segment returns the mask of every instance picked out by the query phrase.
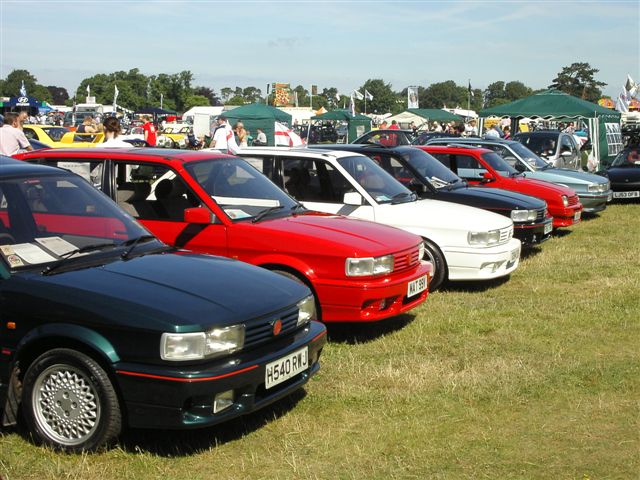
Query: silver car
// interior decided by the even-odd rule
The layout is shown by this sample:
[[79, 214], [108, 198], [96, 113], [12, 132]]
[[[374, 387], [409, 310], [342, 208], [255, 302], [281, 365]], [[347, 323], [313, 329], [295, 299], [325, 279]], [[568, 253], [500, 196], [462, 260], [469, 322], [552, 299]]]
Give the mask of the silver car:
[[557, 168], [545, 161], [519, 142], [509, 140], [470, 138], [434, 138], [428, 144], [465, 144], [484, 147], [494, 151], [504, 158], [504, 160], [525, 176], [532, 179], [541, 180], [575, 189], [584, 208], [583, 212], [594, 213], [606, 209], [606, 204], [612, 200], [613, 196], [609, 180], [601, 176], [571, 169]]

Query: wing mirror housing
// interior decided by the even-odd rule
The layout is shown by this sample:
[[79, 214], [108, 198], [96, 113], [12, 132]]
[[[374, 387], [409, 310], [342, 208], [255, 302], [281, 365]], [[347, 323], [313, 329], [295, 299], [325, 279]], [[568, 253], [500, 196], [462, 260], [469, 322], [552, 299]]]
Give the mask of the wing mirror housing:
[[489, 183], [495, 181], [495, 177], [489, 172], [487, 170], [482, 176], [481, 184], [482, 183]]
[[208, 208], [204, 207], [197, 207], [193, 208], [189, 208], [184, 210], [184, 222], [192, 224], [211, 224], [215, 221], [215, 216]]
[[346, 194], [345, 192], [343, 199], [343, 203], [347, 205], [359, 206], [363, 205], [363, 200], [364, 200], [361, 194], [357, 192], [347, 192]]

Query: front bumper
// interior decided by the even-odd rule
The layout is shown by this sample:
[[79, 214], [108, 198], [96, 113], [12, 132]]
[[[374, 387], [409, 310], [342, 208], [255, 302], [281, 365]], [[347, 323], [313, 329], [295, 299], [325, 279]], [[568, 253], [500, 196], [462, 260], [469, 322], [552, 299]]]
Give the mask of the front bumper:
[[321, 279], [314, 284], [322, 309], [322, 321], [327, 322], [361, 322], [378, 321], [395, 316], [410, 310], [425, 301], [428, 294], [428, 288], [420, 293], [411, 297], [407, 297], [408, 284], [413, 281], [423, 276], [427, 275], [427, 285], [433, 273], [433, 266], [427, 262], [422, 262], [417, 266], [407, 271], [378, 278], [361, 280], [355, 278], [335, 280], [329, 280]]
[[539, 244], [549, 239], [553, 228], [552, 217], [548, 217], [543, 220], [545, 221], [529, 224], [522, 224], [514, 223], [514, 237], [520, 240], [523, 246], [527, 246]]
[[519, 265], [521, 246], [521, 241], [513, 237], [508, 243], [494, 247], [481, 248], [465, 247], [444, 247], [443, 251], [449, 268], [449, 280], [455, 281], [478, 280], [486, 280], [506, 276], [515, 270]]
[[[210, 426], [257, 410], [292, 393], [303, 386], [320, 367], [319, 358], [322, 349], [326, 342], [326, 327], [318, 322], [311, 322], [308, 326], [292, 335], [267, 343], [257, 349], [232, 355], [203, 364], [183, 366], [149, 365], [122, 363], [115, 365], [117, 383], [125, 403], [129, 426], [136, 428], [196, 428]], [[305, 347], [308, 347], [308, 368], [297, 375], [269, 389], [265, 389], [265, 373], [267, 364]], [[215, 395], [233, 389], [235, 401], [231, 406], [217, 413], [213, 413], [213, 403]]]
[[583, 208], [581, 203], [567, 207], [559, 208], [548, 208], [549, 213], [553, 216], [553, 228], [566, 227], [579, 223], [581, 220], [581, 216]]
[[613, 196], [613, 190], [608, 190], [608, 191], [596, 194], [587, 193], [583, 192], [578, 192], [579, 199], [583, 206], [583, 212], [588, 213], [595, 213], [606, 209], [607, 203], [611, 201]]

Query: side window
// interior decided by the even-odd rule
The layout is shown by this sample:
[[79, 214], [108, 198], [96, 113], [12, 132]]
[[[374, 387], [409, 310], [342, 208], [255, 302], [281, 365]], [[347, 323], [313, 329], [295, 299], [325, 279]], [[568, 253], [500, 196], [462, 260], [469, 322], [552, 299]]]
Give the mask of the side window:
[[519, 162], [517, 158], [505, 147], [498, 145], [488, 145], [484, 147], [492, 150], [502, 157], [510, 166], [516, 168]]
[[143, 220], [156, 220], [183, 221], [185, 209], [200, 206], [200, 202], [180, 177], [173, 170], [161, 165], [153, 165], [119, 162], [116, 166], [116, 200], [118, 205], [134, 217]]
[[449, 154], [441, 153], [431, 153], [431, 155], [435, 158], [441, 163], [448, 168], [453, 170], [451, 163], [450, 156]]
[[102, 189], [104, 174], [104, 163], [102, 160], [84, 159], [62, 160], [58, 158], [39, 158], [34, 162], [58, 167], [79, 175], [90, 183], [96, 188], [100, 190]]
[[573, 152], [576, 150], [571, 140], [568, 135], [565, 135], [561, 136], [561, 144], [560, 151], [561, 153], [566, 151]]
[[283, 183], [281, 176], [279, 172], [275, 166], [275, 158], [271, 156], [259, 157], [243, 156], [242, 158], [245, 160], [260, 172], [262, 173], [270, 179], [277, 185], [281, 187]]
[[457, 173], [461, 178], [468, 179], [481, 179], [486, 171], [482, 165], [473, 157], [468, 155], [455, 155], [455, 163], [457, 166]]
[[38, 139], [37, 135], [32, 129], [26, 128], [23, 131], [24, 134], [27, 139], [32, 140], [36, 140]]
[[327, 162], [309, 159], [293, 159], [289, 158], [283, 160], [283, 172], [285, 181], [284, 185], [287, 192], [299, 201], [309, 201], [335, 203], [342, 203], [344, 193], [350, 185], [343, 175]]

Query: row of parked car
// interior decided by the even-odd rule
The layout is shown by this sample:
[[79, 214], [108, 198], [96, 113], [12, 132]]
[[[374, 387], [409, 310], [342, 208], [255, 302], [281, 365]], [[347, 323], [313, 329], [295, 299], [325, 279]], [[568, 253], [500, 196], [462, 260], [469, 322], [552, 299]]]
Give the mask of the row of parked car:
[[579, 223], [583, 210], [601, 211], [612, 196], [606, 178], [577, 195], [572, 188], [530, 178], [492, 150], [448, 142], [440, 145], [386, 147], [378, 145], [325, 145], [306, 149], [248, 148], [233, 156], [215, 152], [156, 149], [43, 149], [0, 160], [0, 295], [3, 317], [0, 327], [0, 404], [3, 426], [17, 424], [20, 412], [37, 441], [66, 450], [91, 450], [113, 442], [124, 426], [150, 428], [193, 428], [211, 425], [256, 410], [302, 387], [319, 368], [319, 360], [326, 338], [325, 322], [370, 322], [394, 317], [423, 303], [429, 293], [449, 281], [468, 280], [481, 281], [506, 276], [519, 267], [521, 248], [541, 244], [555, 229]]

